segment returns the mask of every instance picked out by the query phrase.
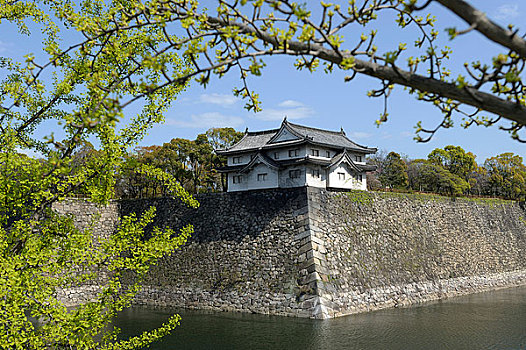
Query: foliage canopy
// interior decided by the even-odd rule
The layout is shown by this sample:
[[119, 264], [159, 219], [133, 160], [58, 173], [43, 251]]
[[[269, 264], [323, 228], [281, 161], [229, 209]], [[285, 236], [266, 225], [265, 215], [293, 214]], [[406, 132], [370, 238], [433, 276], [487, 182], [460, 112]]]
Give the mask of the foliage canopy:
[[[129, 305], [139, 287], [141, 278], [152, 264], [184, 243], [193, 230], [190, 225], [179, 231], [156, 228], [146, 234], [145, 227], [154, 220], [155, 208], [150, 208], [140, 217], [130, 216], [122, 218], [113, 235], [106, 237], [93, 236], [93, 228], [97, 220], [85, 229], [75, 228], [71, 217], [63, 215], [54, 210], [54, 204], [81, 189], [95, 204], [105, 204], [112, 198], [117, 176], [125, 170], [124, 154], [129, 146], [138, 143], [153, 123], [163, 121], [162, 113], [184, 88], [185, 84], [156, 85], [169, 68], [174, 75], [187, 74], [192, 68], [174, 52], [167, 52], [160, 60], [165, 70], [159, 70], [157, 61], [151, 59], [151, 52], [163, 35], [163, 28], [136, 26], [119, 29], [114, 28], [125, 11], [135, 11], [137, 3], [116, 3], [109, 6], [97, 1], [85, 1], [77, 6], [68, 1], [44, 2], [18, 1], [0, 1], [0, 22], [9, 21], [17, 25], [22, 34], [29, 34], [31, 30], [41, 30], [45, 38], [43, 45], [45, 57], [41, 63], [30, 53], [22, 63], [3, 57], [0, 64], [6, 77], [0, 84], [0, 258], [0, 343], [4, 348], [21, 349], [59, 348], [82, 349], [130, 349], [145, 346], [173, 329], [180, 322], [177, 314], [160, 328], [131, 339], [116, 342], [117, 329], [107, 328], [115, 313]], [[163, 182], [169, 194], [179, 197], [190, 207], [199, 205], [172, 176], [145, 163], [134, 170]], [[103, 282], [93, 298], [73, 309], [66, 309], [56, 292], [94, 282]], [[142, 99], [142, 110], [123, 126], [124, 107], [123, 98], [129, 103]], [[67, 46], [69, 30], [77, 31], [89, 37], [83, 44]], [[133, 271], [138, 277], [138, 283], [123, 286], [121, 280], [123, 270]], [[90, 141], [97, 145], [96, 152], [86, 149], [81, 158], [77, 150]], [[52, 126], [56, 133], [41, 137], [40, 126]], [[19, 152], [36, 152], [43, 158], [38, 160], [25, 156]], [[107, 30], [113, 31], [111, 35], [102, 35]]]

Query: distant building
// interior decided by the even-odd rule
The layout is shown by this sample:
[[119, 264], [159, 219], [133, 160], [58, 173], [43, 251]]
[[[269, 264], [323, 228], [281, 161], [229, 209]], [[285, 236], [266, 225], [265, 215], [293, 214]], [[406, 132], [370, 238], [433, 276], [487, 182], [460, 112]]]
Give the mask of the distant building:
[[375, 170], [374, 166], [366, 164], [365, 155], [376, 153], [377, 149], [359, 145], [347, 138], [343, 129], [337, 132], [308, 127], [288, 122], [285, 117], [279, 129], [252, 132], [246, 131], [244, 137], [236, 144], [228, 148], [216, 151], [216, 153], [227, 157], [227, 166], [217, 170], [227, 174], [228, 192], [273, 188], [284, 188], [308, 186], [323, 188], [367, 190], [365, 172]]

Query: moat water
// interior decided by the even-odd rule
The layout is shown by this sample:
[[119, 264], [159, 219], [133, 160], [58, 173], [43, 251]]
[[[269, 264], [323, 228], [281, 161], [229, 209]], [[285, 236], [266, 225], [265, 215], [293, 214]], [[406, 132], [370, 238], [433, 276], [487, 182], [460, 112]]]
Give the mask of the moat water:
[[150, 349], [333, 349], [362, 349], [469, 350], [501, 349], [506, 350], [526, 350], [526, 286], [466, 296], [404, 308], [387, 309], [374, 312], [327, 320], [316, 320], [237, 313], [222, 313], [161, 308], [132, 308], [119, 315], [115, 324], [122, 329], [124, 337], [138, 334], [142, 331], [158, 326], [174, 312], [178, 312], [183, 318], [182, 323], [171, 335], [152, 345]]

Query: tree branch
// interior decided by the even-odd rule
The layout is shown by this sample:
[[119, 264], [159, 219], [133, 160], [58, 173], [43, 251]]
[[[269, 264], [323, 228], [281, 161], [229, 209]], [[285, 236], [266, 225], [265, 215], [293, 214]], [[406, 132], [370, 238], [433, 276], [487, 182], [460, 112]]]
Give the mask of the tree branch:
[[[412, 73], [408, 71], [358, 59], [347, 52], [336, 51], [314, 43], [305, 43], [294, 41], [287, 41], [286, 46], [289, 51], [293, 51], [297, 54], [304, 54], [314, 56], [320, 59], [339, 65], [344, 59], [353, 58], [355, 63], [353, 69], [359, 73], [401, 85], [417, 89], [423, 92], [433, 93], [487, 111], [526, 126], [526, 108], [515, 102], [505, 100], [491, 94], [469, 87], [460, 88], [454, 84]], [[276, 37], [246, 24], [212, 17], [208, 17], [207, 22], [213, 26], [225, 26], [238, 27], [242, 34], [253, 34], [266, 43], [278, 47], [280, 43]]]
[[471, 26], [475, 26], [475, 29], [492, 41], [500, 44], [518, 53], [522, 58], [526, 58], [526, 41], [511, 31], [503, 28], [494, 22], [487, 18], [485, 14], [479, 10], [473, 7], [468, 3], [462, 0], [435, 0], [439, 3], [453, 12], [458, 16], [463, 19]]

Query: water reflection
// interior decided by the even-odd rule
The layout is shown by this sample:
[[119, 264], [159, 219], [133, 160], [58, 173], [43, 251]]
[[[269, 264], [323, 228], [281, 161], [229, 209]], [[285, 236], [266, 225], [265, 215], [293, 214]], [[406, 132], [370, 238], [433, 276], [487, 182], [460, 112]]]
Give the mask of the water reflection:
[[[152, 349], [353, 349], [438, 349], [472, 350], [491, 349], [503, 349], [526, 350], [526, 287], [520, 287], [469, 296], [402, 309], [390, 309], [369, 313], [322, 321], [236, 313], [219, 313], [179, 310], [183, 318], [182, 325], [160, 343], [152, 345]], [[153, 328], [167, 319], [176, 310], [143, 308], [133, 308], [121, 314], [115, 324], [123, 329], [124, 336], [136, 335], [142, 330]]]

